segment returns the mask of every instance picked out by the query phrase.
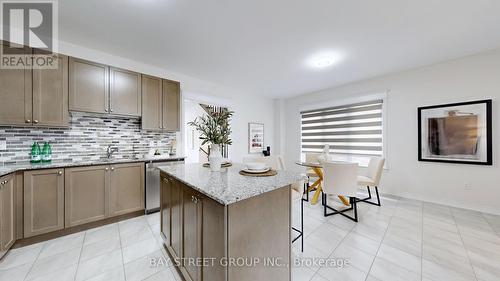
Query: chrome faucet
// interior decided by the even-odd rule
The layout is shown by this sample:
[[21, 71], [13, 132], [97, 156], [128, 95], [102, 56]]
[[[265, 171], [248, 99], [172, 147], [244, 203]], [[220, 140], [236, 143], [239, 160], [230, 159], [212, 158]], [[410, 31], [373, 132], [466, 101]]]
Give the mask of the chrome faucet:
[[107, 159], [110, 159], [113, 153], [118, 151], [118, 148], [116, 147], [111, 146], [113, 145], [108, 145], [107, 150]]

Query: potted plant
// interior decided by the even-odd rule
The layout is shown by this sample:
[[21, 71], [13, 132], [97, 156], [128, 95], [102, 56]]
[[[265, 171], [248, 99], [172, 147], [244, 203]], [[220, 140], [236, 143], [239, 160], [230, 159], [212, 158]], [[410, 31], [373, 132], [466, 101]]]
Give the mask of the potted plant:
[[210, 169], [213, 171], [220, 171], [222, 163], [221, 145], [231, 145], [232, 141], [230, 138], [231, 131], [230, 122], [233, 112], [226, 109], [216, 112], [211, 108], [208, 113], [202, 117], [198, 117], [193, 121], [188, 123], [188, 125], [193, 126], [196, 130], [200, 132], [200, 138], [202, 140], [202, 145], [210, 142], [211, 146], [209, 156]]

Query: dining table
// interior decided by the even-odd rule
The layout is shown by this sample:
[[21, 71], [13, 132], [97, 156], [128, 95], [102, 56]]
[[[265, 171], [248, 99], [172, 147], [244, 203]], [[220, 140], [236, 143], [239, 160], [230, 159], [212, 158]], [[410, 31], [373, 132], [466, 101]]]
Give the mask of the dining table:
[[[297, 165], [309, 168], [316, 174], [317, 178], [312, 185], [309, 185], [307, 189], [307, 193], [308, 195], [311, 191], [315, 190], [315, 192], [311, 200], [311, 204], [313, 205], [317, 204], [319, 198], [322, 192], [323, 172], [323, 167], [322, 163], [318, 162], [309, 162], [297, 161], [296, 163]], [[349, 200], [343, 196], [339, 195], [338, 197], [344, 205], [349, 206], [350, 206]]]

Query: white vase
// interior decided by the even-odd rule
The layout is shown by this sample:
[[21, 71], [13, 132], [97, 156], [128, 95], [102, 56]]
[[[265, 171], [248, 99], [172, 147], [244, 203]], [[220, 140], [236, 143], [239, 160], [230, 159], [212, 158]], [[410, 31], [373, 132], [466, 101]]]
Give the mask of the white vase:
[[217, 144], [213, 144], [210, 149], [209, 162], [211, 171], [217, 172], [221, 170], [223, 159], [221, 152], [220, 146]]

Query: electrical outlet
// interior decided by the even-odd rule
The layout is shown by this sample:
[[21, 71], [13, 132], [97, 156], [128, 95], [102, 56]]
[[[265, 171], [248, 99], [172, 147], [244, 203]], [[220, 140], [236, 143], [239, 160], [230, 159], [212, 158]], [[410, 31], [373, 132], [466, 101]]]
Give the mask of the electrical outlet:
[[6, 140], [0, 140], [0, 150], [7, 150]]
[[472, 188], [470, 184], [468, 183], [467, 182], [464, 186], [464, 190], [468, 191], [472, 190]]

